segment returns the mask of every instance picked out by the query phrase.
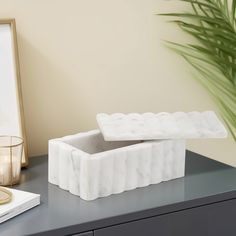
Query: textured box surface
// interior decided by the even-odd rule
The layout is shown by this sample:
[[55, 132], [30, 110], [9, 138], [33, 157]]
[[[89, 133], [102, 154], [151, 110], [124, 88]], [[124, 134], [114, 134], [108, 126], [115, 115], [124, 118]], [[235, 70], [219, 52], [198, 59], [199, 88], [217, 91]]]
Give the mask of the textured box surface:
[[129, 190], [154, 184], [184, 176], [185, 166], [185, 140], [171, 140], [149, 141], [142, 142], [140, 141], [122, 141], [110, 142], [104, 141], [102, 134], [97, 130], [93, 130], [85, 133], [81, 133], [49, 141], [49, 182], [57, 185], [61, 188], [81, 197], [83, 200], [93, 200], [99, 197], [103, 197]]
[[169, 113], [163, 112], [155, 114], [153, 113], [146, 113], [142, 114], [134, 113], [126, 114], [120, 113], [108, 114], [102, 113], [97, 115], [97, 121], [100, 129], [106, 141], [127, 140], [142, 140], [165, 139], [183, 139], [206, 138], [223, 138], [227, 137], [227, 132], [223, 125], [213, 111], [206, 111], [204, 112], [188, 112], [190, 113], [181, 112]]

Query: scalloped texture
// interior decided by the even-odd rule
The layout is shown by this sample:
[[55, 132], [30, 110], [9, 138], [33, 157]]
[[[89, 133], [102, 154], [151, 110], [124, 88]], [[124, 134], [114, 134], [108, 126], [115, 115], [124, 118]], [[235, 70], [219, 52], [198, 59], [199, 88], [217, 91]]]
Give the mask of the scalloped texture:
[[166, 139], [185, 139], [208, 138], [227, 138], [227, 131], [216, 115], [213, 111], [198, 112], [194, 111], [195, 112], [183, 113], [185, 112], [166, 113], [164, 112], [155, 114], [153, 113], [146, 113], [142, 114], [134, 113], [127, 114], [117, 113], [109, 115], [104, 113], [97, 114], [97, 121], [100, 129], [106, 141], [131, 140], [143, 140]]
[[81, 197], [83, 200], [93, 200], [100, 197], [103, 197], [129, 190], [150, 185], [155, 184], [184, 176], [185, 168], [185, 140], [174, 140], [152, 141], [133, 144], [129, 142], [105, 142], [99, 131], [90, 131], [90, 132], [69, 136], [59, 139], [49, 140], [49, 182], [57, 185], [61, 188]]

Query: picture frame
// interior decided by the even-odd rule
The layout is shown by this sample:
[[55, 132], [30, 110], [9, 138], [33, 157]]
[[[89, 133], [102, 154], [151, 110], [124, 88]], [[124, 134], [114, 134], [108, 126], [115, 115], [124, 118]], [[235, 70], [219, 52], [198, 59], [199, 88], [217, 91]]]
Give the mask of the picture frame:
[[0, 19], [0, 135], [5, 135], [18, 136], [23, 138], [24, 142], [22, 161], [22, 167], [28, 166], [28, 155], [26, 135], [24, 120], [24, 115], [22, 95], [20, 74], [19, 55], [18, 50], [16, 28], [16, 24], [15, 19]]

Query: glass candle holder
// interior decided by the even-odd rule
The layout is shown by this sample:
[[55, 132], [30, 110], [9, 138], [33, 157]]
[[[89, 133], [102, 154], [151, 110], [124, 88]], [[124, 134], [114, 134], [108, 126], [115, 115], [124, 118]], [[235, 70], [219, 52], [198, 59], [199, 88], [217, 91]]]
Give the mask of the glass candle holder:
[[23, 139], [19, 137], [13, 136], [0, 136], [0, 185], [3, 186], [8, 186], [18, 184], [20, 180], [21, 164], [22, 155], [23, 147]]

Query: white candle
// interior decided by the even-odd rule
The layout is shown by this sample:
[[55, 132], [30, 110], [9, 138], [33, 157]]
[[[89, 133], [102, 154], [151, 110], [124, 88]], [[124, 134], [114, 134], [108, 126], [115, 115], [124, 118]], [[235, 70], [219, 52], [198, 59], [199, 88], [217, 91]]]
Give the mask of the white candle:
[[[14, 182], [16, 181], [19, 176], [20, 172], [20, 161], [19, 159], [18, 161], [16, 156], [12, 156], [12, 161], [11, 158], [8, 156], [0, 156], [0, 185], [10, 185]], [[12, 167], [11, 165], [12, 162]]]

